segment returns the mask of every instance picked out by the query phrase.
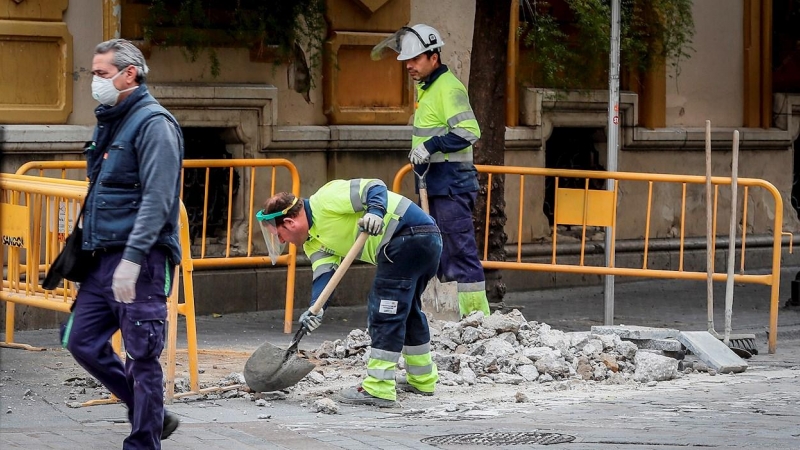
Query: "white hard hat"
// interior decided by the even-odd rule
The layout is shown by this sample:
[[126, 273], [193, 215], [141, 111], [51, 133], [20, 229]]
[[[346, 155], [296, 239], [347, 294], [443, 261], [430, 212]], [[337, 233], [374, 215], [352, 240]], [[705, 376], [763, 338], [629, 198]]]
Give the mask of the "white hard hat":
[[434, 28], [430, 26], [422, 24], [417, 24], [410, 28], [404, 27], [405, 32], [402, 37], [401, 50], [396, 59], [402, 61], [411, 59], [425, 52], [443, 47], [444, 43], [438, 31]]

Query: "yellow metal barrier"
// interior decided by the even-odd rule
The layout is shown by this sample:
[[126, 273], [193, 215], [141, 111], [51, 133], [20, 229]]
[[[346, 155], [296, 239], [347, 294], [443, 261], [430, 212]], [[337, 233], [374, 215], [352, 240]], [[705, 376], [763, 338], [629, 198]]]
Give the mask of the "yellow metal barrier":
[[[87, 189], [87, 182], [42, 177], [44, 170], [86, 167], [84, 162], [43, 162], [26, 164], [19, 171], [24, 172], [34, 168], [40, 169], [39, 177], [13, 174], [0, 174], [3, 201], [0, 205], [0, 217], [24, 217], [29, 227], [19, 226], [20, 220], [3, 220], [2, 225], [4, 240], [12, 245], [6, 255], [8, 277], [3, 283], [0, 299], [7, 302], [6, 328], [7, 346], [33, 349], [32, 347], [13, 343], [15, 303], [64, 312], [69, 311], [76, 294], [74, 283], [69, 282], [54, 291], [44, 291], [39, 280], [40, 272], [45, 272], [63, 246], [56, 243], [64, 241], [70, 230]], [[228, 220], [225, 256], [217, 257], [205, 254], [205, 246], [201, 244], [200, 257], [193, 257], [188, 217], [185, 207], [181, 203], [180, 224], [180, 236], [182, 248], [181, 265], [176, 268], [175, 286], [179, 286], [179, 279], [182, 274], [184, 289], [184, 303], [179, 302], [178, 288], [173, 289], [168, 304], [166, 402], [171, 403], [174, 398], [237, 388], [233, 386], [199, 389], [198, 353], [216, 353], [197, 349], [193, 276], [194, 267], [217, 267], [267, 264], [269, 260], [264, 256], [252, 255], [256, 167], [268, 167], [271, 172], [270, 183], [270, 196], [287, 180], [280, 180], [276, 173], [278, 167], [286, 167], [292, 192], [299, 196], [299, 176], [295, 167], [287, 160], [241, 160], [195, 161], [186, 160], [183, 169], [204, 169], [206, 198], [210, 169], [215, 168], [228, 169], [232, 179], [233, 167], [247, 167], [250, 181], [247, 200], [234, 203], [245, 210], [235, 211], [233, 199], [233, 183], [229, 183], [227, 216]], [[190, 391], [178, 394], [174, 392], [177, 346], [177, 314], [183, 314], [186, 318], [189, 367]], [[289, 254], [281, 256], [278, 263], [288, 266], [286, 308], [284, 328], [287, 333], [291, 331], [296, 259], [296, 247], [290, 244]], [[235, 214], [247, 225], [247, 250], [240, 256], [231, 255], [231, 224]], [[116, 402], [114, 397], [86, 402], [84, 406]], [[208, 201], [204, 201], [203, 242], [205, 238]], [[120, 334], [114, 336], [115, 349], [119, 352]], [[39, 205], [38, 209], [30, 216], [31, 205]], [[53, 213], [57, 205], [61, 215]], [[55, 227], [57, 215], [61, 226]], [[45, 245], [40, 244], [43, 233]], [[44, 263], [27, 263], [39, 260]]]
[[[6, 340], [1, 346], [34, 350], [44, 350], [14, 342], [15, 307], [17, 303], [33, 307], [69, 313], [77, 292], [74, 283], [65, 281], [64, 286], [51, 291], [43, 289], [40, 282], [40, 273], [46, 271], [62, 247], [66, 236], [71, 231], [87, 189], [86, 183], [67, 180], [41, 178], [21, 175], [0, 174], [0, 214], [3, 219], [2, 225], [3, 245], [6, 257], [8, 276], [4, 279], [0, 299], [6, 302]], [[192, 273], [193, 269], [189, 238], [189, 225], [185, 208], [181, 203], [180, 236], [183, 248], [181, 265], [176, 267], [175, 286], [168, 300], [166, 399], [169, 404], [175, 396], [174, 387], [176, 363], [177, 329], [177, 315], [182, 313], [186, 317], [190, 384], [192, 390], [178, 396], [206, 393], [213, 389], [199, 389], [198, 353], [195, 321]], [[112, 337], [112, 345], [121, 358], [125, 358], [121, 348], [121, 335], [119, 331]], [[117, 397], [87, 401], [81, 406], [91, 406], [118, 402]], [[183, 274], [185, 302], [179, 304], [179, 273]], [[27, 263], [41, 259], [43, 264]], [[215, 390], [231, 389], [238, 386], [231, 386]]]
[[[300, 176], [295, 166], [287, 159], [218, 159], [214, 160], [183, 160], [182, 187], [188, 177], [199, 182], [203, 189], [202, 206], [197, 213], [202, 216], [200, 234], [194, 239], [200, 241], [199, 248], [192, 252], [192, 262], [195, 269], [246, 267], [272, 265], [269, 256], [253, 254], [254, 238], [260, 243], [260, 228], [254, 223], [254, 213], [261, 205], [255, 203], [257, 197], [259, 202], [281, 191], [287, 191], [300, 196]], [[209, 236], [208, 221], [211, 197], [210, 190], [215, 181], [211, 176], [224, 171], [228, 181], [225, 195], [227, 200], [224, 248], [214, 253], [209, 251], [208, 241], [216, 238]], [[68, 170], [85, 170], [86, 161], [33, 161], [24, 164], [17, 170], [17, 174], [37, 174], [44, 179], [69, 176]], [[292, 320], [297, 248], [290, 243], [288, 254], [280, 256], [276, 265], [287, 266], [287, 279], [284, 320], [284, 333], [292, 332]], [[238, 189], [238, 184], [233, 182], [237, 177], [241, 177], [243, 189]], [[193, 243], [190, 236], [185, 246], [190, 249]], [[261, 192], [256, 192], [256, 184], [261, 188]], [[181, 198], [187, 203], [182, 189]]]
[[[0, 173], [0, 229], [2, 233], [2, 245], [6, 263], [6, 276], [3, 280], [0, 300], [6, 302], [5, 342], [0, 343], [4, 347], [32, 350], [45, 350], [24, 344], [14, 342], [15, 308], [16, 303], [33, 307], [69, 313], [77, 291], [73, 282], [65, 282], [63, 286], [51, 291], [45, 290], [41, 286], [40, 275], [46, 272], [60, 251], [67, 236], [72, 229], [87, 189], [87, 182], [51, 179]], [[118, 331], [112, 338], [112, 345], [116, 352], [121, 355], [121, 335]], [[85, 406], [117, 402], [113, 395], [110, 399], [88, 401]]]
[[[702, 176], [642, 173], [610, 172], [500, 166], [476, 165], [477, 170], [488, 176], [487, 185], [492, 186], [494, 175], [504, 175], [509, 186], [509, 175], [518, 175], [520, 187], [517, 225], [520, 237], [514, 261], [488, 261], [488, 227], [484, 226], [484, 252], [482, 256], [483, 267], [487, 269], [522, 270], [582, 274], [631, 276], [669, 279], [706, 280], [707, 272], [692, 272], [684, 270], [684, 251], [687, 185], [704, 185], [707, 179]], [[770, 183], [761, 179], [738, 178], [738, 185], [744, 188], [743, 206], [744, 210], [741, 240], [741, 273], [734, 275], [734, 281], [741, 283], [750, 283], [770, 286], [769, 353], [776, 351], [779, 298], [780, 264], [783, 214], [783, 200], [778, 190]], [[594, 266], [585, 265], [586, 226], [612, 226], [611, 248], [612, 256], [616, 243], [617, 201], [620, 181], [644, 182], [648, 184], [648, 190], [644, 238], [644, 255], [642, 268]], [[648, 268], [647, 254], [650, 242], [650, 223], [653, 199], [653, 183], [670, 183], [680, 185], [682, 194], [681, 205], [679, 264], [678, 270], [660, 270]], [[547, 263], [522, 262], [522, 232], [526, 209], [524, 194], [525, 177], [554, 177], [556, 189], [551, 262]], [[772, 227], [772, 267], [769, 274], [760, 275], [744, 273], [747, 226], [746, 218], [749, 190], [756, 187], [764, 189], [774, 200], [774, 215]], [[582, 225], [582, 233], [579, 265], [557, 263], [557, 224]], [[712, 177], [710, 182], [714, 185], [713, 234], [716, 235], [719, 186], [731, 185], [731, 177]], [[591, 179], [616, 180], [614, 192], [601, 191], [588, 189]], [[392, 188], [394, 192], [401, 192], [403, 179], [412, 169], [412, 165], [406, 165], [397, 172]], [[558, 186], [561, 178], [585, 179], [584, 189], [568, 189]], [[724, 273], [714, 273], [712, 277], [714, 281], [725, 281], [728, 275]], [[487, 204], [491, 203], [491, 190], [488, 190]], [[484, 223], [489, 224], [488, 210]], [[529, 207], [540, 206], [530, 203]]]
[[40, 273], [47, 270], [57, 255], [78, 214], [81, 202], [87, 190], [85, 182], [42, 179], [6, 174], [2, 174], [1, 182], [0, 215], [2, 227], [2, 245], [6, 263], [6, 273], [0, 293], [0, 300], [6, 301], [6, 340], [1, 344], [6, 347], [35, 349], [27, 345], [14, 343], [15, 303], [68, 313], [76, 292], [73, 282], [53, 291], [44, 291], [39, 280]]

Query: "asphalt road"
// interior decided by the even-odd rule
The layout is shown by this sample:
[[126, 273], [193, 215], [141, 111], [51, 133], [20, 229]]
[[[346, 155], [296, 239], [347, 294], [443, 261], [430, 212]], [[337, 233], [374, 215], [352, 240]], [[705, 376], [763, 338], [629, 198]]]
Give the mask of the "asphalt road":
[[[183, 419], [180, 429], [162, 445], [164, 449], [414, 449], [527, 448], [539, 443], [570, 441], [550, 444], [557, 448], [601, 449], [740, 448], [800, 449], [800, 310], [780, 311], [778, 351], [773, 355], [766, 354], [766, 326], [768, 322], [768, 287], [736, 286], [733, 331], [756, 333], [761, 353], [750, 360], [747, 372], [734, 375], [689, 374], [668, 382], [616, 385], [571, 381], [526, 385], [477, 385], [467, 393], [458, 387], [441, 386], [433, 398], [400, 393], [400, 407], [389, 409], [340, 405], [338, 414], [316, 413], [311, 396], [292, 392], [283, 400], [269, 400], [264, 407], [244, 398], [188, 397], [170, 406]], [[4, 449], [118, 449], [129, 430], [121, 404], [73, 408], [66, 403], [101, 396], [105, 389], [85, 384], [85, 374], [58, 344], [56, 329], [17, 332], [16, 341], [47, 347], [47, 351], [37, 352], [0, 348], [0, 446]], [[695, 330], [706, 329], [705, 284], [696, 282], [646, 281], [616, 285], [616, 323]], [[508, 294], [506, 304], [519, 306], [528, 320], [544, 321], [564, 331], [582, 331], [603, 323], [603, 297], [601, 288], [591, 287]], [[265, 340], [286, 346], [291, 337], [282, 333], [282, 312], [198, 317], [198, 337], [201, 348], [249, 351]], [[301, 348], [314, 348], [323, 341], [343, 338], [349, 330], [365, 326], [364, 308], [330, 309], [320, 330], [302, 340]], [[724, 285], [717, 286], [716, 328], [722, 330]], [[789, 281], [797, 270], [788, 269], [783, 273], [782, 299], [788, 297]], [[211, 368], [210, 356], [201, 354], [201, 367]], [[528, 401], [517, 402], [520, 392]], [[323, 391], [318, 397], [334, 393]]]

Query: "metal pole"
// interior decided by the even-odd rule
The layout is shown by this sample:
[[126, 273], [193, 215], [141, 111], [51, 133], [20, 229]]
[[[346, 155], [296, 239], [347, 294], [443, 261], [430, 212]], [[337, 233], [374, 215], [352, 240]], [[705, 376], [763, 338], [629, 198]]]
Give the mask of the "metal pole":
[[[609, 95], [607, 145], [607, 169], [611, 172], [617, 171], [617, 158], [619, 142], [619, 93], [620, 39], [620, 0], [611, 0], [611, 33], [609, 63]], [[606, 275], [604, 286], [605, 314], [604, 325], [613, 325], [614, 319], [614, 275]], [[614, 263], [611, 256], [612, 238], [612, 228], [606, 226], [604, 246], [606, 267], [611, 267]], [[606, 189], [614, 192], [615, 180], [608, 179]]]

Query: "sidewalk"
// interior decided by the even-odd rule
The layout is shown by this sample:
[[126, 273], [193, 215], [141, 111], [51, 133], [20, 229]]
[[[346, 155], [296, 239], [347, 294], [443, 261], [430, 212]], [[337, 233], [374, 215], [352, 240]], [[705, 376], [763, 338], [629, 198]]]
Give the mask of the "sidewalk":
[[[440, 386], [434, 398], [399, 393], [400, 407], [391, 409], [339, 405], [338, 415], [317, 413], [312, 406], [315, 399], [334, 395], [333, 388], [311, 391], [295, 388], [282, 400], [269, 400], [264, 407], [243, 398], [226, 398], [222, 395], [187, 397], [169, 408], [181, 416], [182, 424], [173, 437], [163, 443], [163, 449], [381, 449], [484, 448], [491, 442], [493, 448], [526, 448], [530, 445], [510, 445], [512, 438], [530, 443], [537, 439], [567, 437], [575, 441], [553, 446], [585, 449], [618, 448], [631, 449], [704, 447], [721, 448], [800, 448], [800, 315], [800, 311], [780, 311], [777, 354], [765, 354], [769, 290], [766, 286], [736, 286], [732, 331], [756, 333], [761, 354], [750, 360], [747, 372], [735, 375], [690, 374], [669, 382], [619, 385], [572, 381], [510, 385], [476, 385], [465, 394], [460, 387]], [[5, 449], [118, 449], [129, 430], [121, 404], [70, 409], [65, 403], [99, 397], [103, 389], [84, 385], [86, 374], [58, 344], [56, 329], [17, 332], [17, 341], [49, 348], [44, 353], [0, 348], [0, 446]], [[643, 281], [616, 284], [616, 324], [673, 327], [684, 331], [707, 329], [704, 282]], [[240, 371], [247, 354], [265, 340], [286, 347], [292, 337], [282, 333], [282, 311], [196, 318], [200, 349], [234, 351], [226, 357], [200, 354], [200, 367], [206, 377]], [[583, 331], [602, 323], [604, 307], [601, 287], [589, 287], [509, 294], [504, 303], [521, 307], [526, 319], [544, 322], [564, 331]], [[330, 308], [320, 329], [302, 340], [301, 349], [317, 348], [324, 340], [343, 339], [351, 329], [365, 327], [365, 307]], [[724, 284], [716, 283], [716, 331], [724, 330]], [[781, 304], [789, 296], [789, 284], [797, 269], [786, 269], [782, 274]], [[455, 445], [456, 434], [485, 433], [468, 445]], [[184, 323], [180, 323], [179, 347], [185, 348]], [[357, 378], [337, 381], [356, 384]], [[520, 393], [529, 400], [519, 403]]]

